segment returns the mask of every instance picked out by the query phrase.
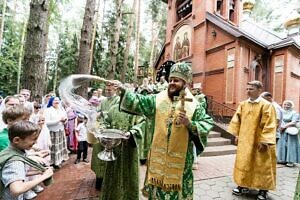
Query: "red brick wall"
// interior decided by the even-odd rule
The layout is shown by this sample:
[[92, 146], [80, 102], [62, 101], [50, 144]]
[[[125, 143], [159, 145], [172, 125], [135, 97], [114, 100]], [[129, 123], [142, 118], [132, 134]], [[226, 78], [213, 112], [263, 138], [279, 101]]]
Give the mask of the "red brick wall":
[[206, 71], [209, 71], [219, 69], [224, 69], [224, 68], [226, 65], [226, 56], [224, 49], [221, 49], [218, 51], [207, 54], [206, 61]]
[[286, 99], [291, 100], [293, 101], [295, 105], [295, 109], [299, 112], [299, 108], [300, 90], [300, 79], [295, 77], [292, 77], [291, 74], [292, 72], [296, 74], [300, 75], [300, 65], [299, 60], [300, 62], [300, 58], [299, 53], [297, 57], [292, 51], [288, 51], [287, 53], [286, 72], [285, 74], [286, 78], [285, 98]]
[[226, 91], [225, 95], [226, 101], [224, 102], [229, 103], [233, 103], [234, 97], [234, 87], [235, 83], [234, 74], [234, 68], [235, 67], [226, 69]]
[[[207, 31], [206, 46], [207, 50], [221, 46], [235, 41], [235, 38], [229, 34], [225, 32], [211, 23], [209, 21], [207, 27]], [[212, 32], [215, 31], [216, 33], [216, 37], [213, 37]]]
[[213, 12], [213, 4], [210, 4], [213, 2], [208, 2], [213, 0], [206, 1], [208, 0], [193, 0], [193, 18], [194, 20], [193, 25], [196, 26], [204, 21], [206, 16], [206, 11], [211, 12]]
[[[300, 61], [299, 53], [299, 49], [298, 52], [291, 48], [285, 48], [283, 49], [275, 50], [272, 55], [270, 60], [271, 60], [270, 66], [271, 68], [271, 90], [273, 94], [275, 101], [281, 105], [284, 100], [292, 100], [295, 104], [295, 108], [299, 113], [300, 101], [300, 81], [299, 77], [292, 76], [291, 73], [300, 75], [300, 68], [299, 59]], [[282, 73], [275, 73], [275, 58], [282, 55], [283, 61], [283, 65], [284, 65]]]
[[238, 102], [248, 98], [246, 91], [247, 83], [249, 80], [249, 72], [250, 58], [251, 48], [245, 45], [241, 45], [241, 49], [240, 47], [241, 53], [240, 62], [241, 64], [239, 72], [240, 81], [238, 82], [239, 86], [239, 97], [237, 102], [235, 103], [240, 103]]
[[205, 90], [202, 91], [207, 95], [212, 96], [213, 96], [215, 101], [222, 103], [224, 103], [224, 93], [225, 85], [224, 81], [225, 81], [223, 72], [222, 74], [217, 74], [206, 76], [206, 80], [204, 84], [205, 86]]
[[274, 100], [281, 105], [284, 100], [284, 94], [283, 96], [284, 90], [284, 84], [283, 86], [284, 80], [284, 68], [285, 67], [283, 67], [282, 72], [275, 72], [275, 65], [279, 65], [278, 64], [281, 59], [282, 61], [283, 66], [284, 66], [285, 60], [285, 52], [283, 51], [281, 52], [279, 51], [273, 54], [272, 61], [271, 67], [272, 65], [273, 86], [273, 92], [272, 90]]
[[206, 38], [206, 33], [205, 28], [204, 26], [200, 27], [202, 28], [194, 29], [194, 34], [192, 38], [193, 43], [192, 46], [192, 62], [193, 72], [196, 73], [204, 72], [205, 70], [206, 65], [205, 56], [206, 58], [205, 49], [205, 40], [202, 38]]

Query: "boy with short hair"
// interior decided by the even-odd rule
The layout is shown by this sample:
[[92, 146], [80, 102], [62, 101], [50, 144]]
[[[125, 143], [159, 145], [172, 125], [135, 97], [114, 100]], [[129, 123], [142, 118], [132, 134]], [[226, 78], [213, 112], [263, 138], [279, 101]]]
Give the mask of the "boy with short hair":
[[[35, 143], [39, 135], [39, 126], [29, 121], [22, 121], [24, 120], [13, 123], [9, 128], [8, 133], [10, 142], [10, 146], [6, 149], [0, 152], [0, 167], [1, 187], [4, 186], [4, 189], [1, 193], [1, 198], [6, 200], [15, 199], [20, 200], [24, 199], [23, 194], [27, 191], [31, 189], [40, 183], [50, 178], [53, 174], [53, 170], [50, 168], [46, 168], [34, 161], [26, 157], [25, 150], [30, 150]], [[28, 165], [40, 171], [42, 175], [33, 180], [25, 182], [26, 178], [26, 165]]]
[[1, 131], [0, 132], [0, 152], [9, 146], [8, 129], [10, 125], [17, 121], [22, 120], [24, 119], [26, 111], [25, 110], [24, 106], [20, 105], [15, 105], [17, 106], [7, 108], [3, 111], [2, 116], [3, 121], [7, 126], [7, 128], [5, 128]]

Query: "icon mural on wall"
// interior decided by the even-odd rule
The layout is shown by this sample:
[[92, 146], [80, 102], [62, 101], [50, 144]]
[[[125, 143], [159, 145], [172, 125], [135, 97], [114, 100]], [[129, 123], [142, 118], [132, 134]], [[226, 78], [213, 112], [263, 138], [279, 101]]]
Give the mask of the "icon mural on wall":
[[191, 52], [190, 50], [191, 34], [191, 30], [190, 26], [186, 25], [184, 25], [180, 28], [179, 28], [175, 35], [173, 39], [173, 60], [175, 61], [189, 56]]

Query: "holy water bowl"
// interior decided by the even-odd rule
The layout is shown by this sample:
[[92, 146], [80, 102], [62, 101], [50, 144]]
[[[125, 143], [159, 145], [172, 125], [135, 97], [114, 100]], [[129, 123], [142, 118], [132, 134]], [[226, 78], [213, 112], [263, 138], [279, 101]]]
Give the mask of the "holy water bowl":
[[122, 139], [126, 139], [125, 134], [123, 131], [116, 129], [100, 129], [95, 135], [96, 137], [99, 141], [101, 145], [105, 148], [102, 152], [98, 153], [98, 158], [104, 161], [112, 161], [116, 160], [116, 156], [115, 158], [113, 151], [113, 148], [119, 145], [122, 141]]

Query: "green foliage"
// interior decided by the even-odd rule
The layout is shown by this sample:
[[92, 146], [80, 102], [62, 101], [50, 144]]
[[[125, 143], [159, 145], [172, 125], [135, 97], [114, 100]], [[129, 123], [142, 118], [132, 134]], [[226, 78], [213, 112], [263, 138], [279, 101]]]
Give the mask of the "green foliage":
[[60, 12], [59, 14], [58, 2], [54, 0], [50, 0], [48, 19], [50, 24], [54, 24], [58, 22], [59, 22], [59, 20], [61, 17]]
[[[77, 65], [78, 53], [78, 39], [75, 32], [79, 33], [79, 28], [75, 25], [77, 21], [67, 22], [62, 22], [62, 15], [59, 8], [61, 6], [67, 9], [72, 9], [72, 1], [68, 0], [50, 0], [49, 15], [49, 22], [59, 34], [59, 46], [52, 49], [53, 40], [48, 43], [52, 57], [47, 59], [47, 79], [48, 91], [52, 90], [55, 76], [55, 70], [57, 66], [57, 87], [60, 80], [74, 72]], [[7, 94], [15, 94], [17, 86], [17, 69], [21, 43], [20, 45], [23, 23], [13, 21], [10, 14], [6, 18], [3, 44], [0, 55], [0, 91], [2, 90]], [[92, 73], [101, 77], [107, 78], [108, 74], [108, 70], [111, 64], [111, 56], [109, 52], [110, 43], [113, 41], [115, 17], [115, 8], [109, 8], [106, 12], [104, 17], [103, 28], [97, 31], [94, 48], [92, 68]], [[122, 9], [124, 14], [123, 15], [117, 60], [116, 73], [115, 78], [119, 80], [124, 61], [124, 55], [130, 14], [132, 9], [129, 5], [123, 4]], [[166, 5], [159, 1], [151, 0], [153, 6], [151, 11], [153, 19], [162, 24], [160, 32], [160, 38], [164, 39], [165, 30], [164, 29], [165, 25], [166, 11], [164, 11]], [[151, 45], [144, 31], [141, 29], [140, 42], [140, 65], [148, 66], [150, 58]], [[133, 68], [134, 62], [134, 40], [135, 34], [132, 34], [132, 43], [128, 63], [126, 75], [126, 82], [132, 82], [134, 78], [134, 72]], [[7, 13], [12, 13], [8, 6]], [[26, 0], [26, 2], [22, 4], [30, 2]]]
[[12, 60], [6, 59], [5, 58], [1, 56], [0, 59], [0, 78], [0, 92], [6, 95], [12, 95], [16, 93], [17, 84], [16, 80], [17, 74], [17, 68], [15, 64]]
[[[0, 58], [0, 90], [1, 92], [2, 90], [5, 95], [12, 95], [16, 93], [17, 85], [17, 81], [18, 62], [20, 51], [21, 43], [20, 45], [23, 24], [21, 23], [13, 22], [11, 16], [6, 16], [3, 37], [3, 41], [1, 49]], [[9, 9], [8, 12], [10, 12]]]
[[78, 59], [78, 40], [76, 34], [72, 34], [74, 35], [68, 33], [68, 26], [65, 30], [65, 32], [59, 35], [59, 42], [57, 56], [57, 60], [49, 63], [49, 73], [50, 77], [48, 85], [48, 90], [51, 91], [53, 87], [53, 84], [55, 76], [55, 70], [57, 67], [57, 75], [56, 79], [59, 81], [68, 76], [74, 73], [77, 65]]
[[[105, 17], [108, 20], [103, 22], [103, 27], [102, 34], [98, 31], [96, 34], [93, 57], [92, 74], [97, 75], [106, 79], [108, 75], [108, 70], [111, 64], [111, 56], [109, 51], [110, 45], [113, 40], [114, 32], [114, 25], [116, 20], [114, 11], [109, 11]], [[123, 66], [126, 41], [126, 35], [128, 27], [129, 21], [129, 15], [128, 14], [124, 15], [123, 14], [121, 31], [117, 56], [117, 63], [115, 79], [120, 79], [121, 70]], [[134, 60], [131, 54], [128, 59], [129, 59], [126, 76], [126, 82], [132, 82], [134, 77], [133, 72], [133, 62]], [[102, 86], [98, 84], [93, 84], [92, 87], [96, 88]], [[130, 9], [122, 7], [126, 10], [123, 12], [128, 12]]]
[[146, 40], [145, 36], [141, 35], [140, 38], [140, 58], [139, 62], [141, 66], [142, 65], [147, 68], [149, 63], [148, 63], [150, 59], [151, 49], [151, 42]]
[[69, 0], [50, 0], [49, 11], [49, 15], [48, 19], [50, 24], [56, 24], [60, 23], [61, 15], [63, 13], [60, 13], [59, 5], [64, 6], [71, 1]]
[[153, 23], [157, 25], [159, 27], [155, 28], [159, 30], [158, 35], [158, 41], [157, 45], [154, 50], [154, 58], [156, 58], [159, 56], [159, 52], [160, 52], [164, 44], [166, 35], [167, 14], [167, 9], [166, 4], [161, 1], [154, 0], [150, 0], [149, 5], [148, 3], [148, 8], [147, 12], [150, 16]]
[[152, 0], [149, 3], [149, 4], [147, 12], [148, 13], [150, 14], [151, 18], [154, 22], [157, 22], [161, 16], [161, 14], [162, 8], [164, 3], [162, 1]]

